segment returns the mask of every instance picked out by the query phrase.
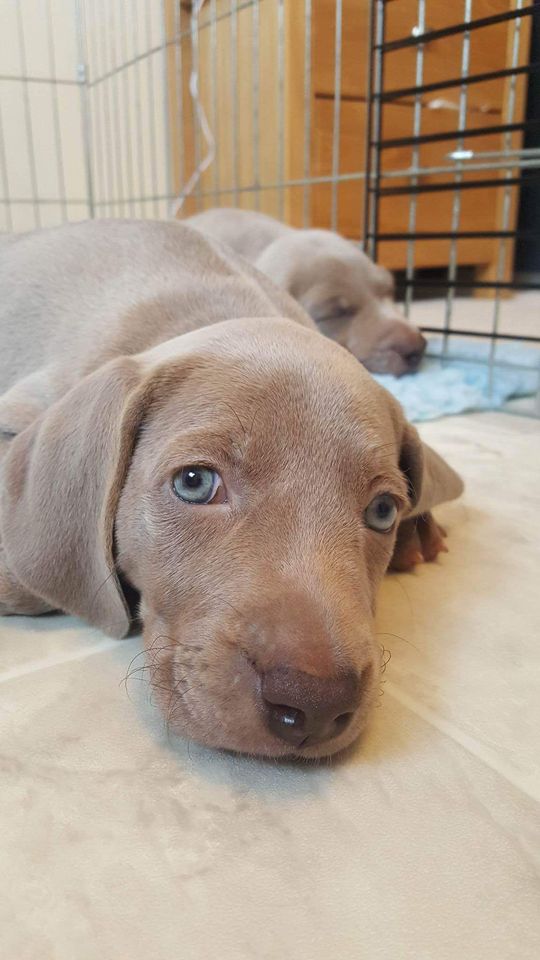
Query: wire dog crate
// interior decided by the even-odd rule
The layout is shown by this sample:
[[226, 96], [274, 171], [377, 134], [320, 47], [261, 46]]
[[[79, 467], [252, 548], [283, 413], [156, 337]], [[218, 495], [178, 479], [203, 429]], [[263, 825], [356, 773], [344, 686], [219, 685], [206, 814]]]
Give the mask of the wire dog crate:
[[[519, 324], [502, 326], [503, 296], [514, 290], [540, 291], [539, 281], [519, 281], [514, 274], [513, 256], [516, 239], [538, 239], [540, 223], [533, 230], [521, 231], [517, 225], [519, 190], [526, 176], [528, 184], [540, 178], [540, 148], [523, 146], [523, 133], [539, 126], [538, 120], [526, 119], [524, 79], [539, 70], [540, 64], [529, 61], [530, 22], [540, 7], [517, 0], [512, 4], [493, 4], [485, 16], [473, 16], [473, 0], [464, 0], [463, 18], [434, 29], [429, 27], [430, 2], [417, 0], [417, 22], [408, 36], [387, 36], [386, 23], [390, 0], [375, 0], [371, 17], [368, 138], [364, 242], [371, 257], [384, 259], [388, 244], [406, 243], [405, 269], [397, 282], [410, 315], [415, 292], [424, 288], [439, 289], [444, 299], [442, 325], [422, 324], [425, 333], [442, 333], [442, 358], [452, 357], [451, 337], [487, 338], [491, 390], [497, 367], [512, 366], [512, 358], [497, 357], [497, 345], [508, 340], [540, 345], [539, 332], [535, 322], [520, 329]], [[455, 322], [454, 301], [460, 290], [492, 297], [491, 316], [483, 327], [462, 329]], [[450, 129], [424, 130], [427, 95], [442, 94], [457, 89], [456, 118]], [[478, 48], [474, 49], [474, 38], [489, 34], [496, 45], [493, 29], [506, 31], [506, 64], [495, 61], [496, 69], [477, 70]], [[447, 265], [443, 276], [422, 277], [414, 267], [418, 243], [443, 244]], [[458, 40], [455, 72], [449, 63], [444, 65], [444, 76], [426, 81], [424, 70], [428, 46]], [[405, 137], [387, 136], [384, 109], [408, 100], [412, 107], [412, 127]], [[470, 240], [490, 247], [488, 266], [464, 276], [460, 268], [460, 253]], [[388, 86], [384, 82], [392, 60], [406, 50], [414, 54], [414, 76]], [[480, 91], [485, 97], [492, 84], [499, 84], [499, 112], [482, 111], [479, 123], [470, 108], [471, 91]], [[401, 230], [386, 230], [381, 226], [384, 204], [399, 198], [406, 200], [407, 208]], [[431, 203], [442, 196], [451, 202], [438, 209], [436, 229], [418, 229], [421, 201]], [[384, 157], [396, 148], [411, 151], [408, 170], [389, 169]], [[442, 163], [425, 163], [422, 154], [442, 146], [448, 151]], [[491, 191], [496, 209], [485, 211], [481, 191]], [[478, 204], [463, 210], [464, 197]], [[530, 353], [531, 369], [538, 368], [535, 353]], [[534, 297], [534, 311], [540, 305]]]
[[[115, 216], [150, 217], [183, 216], [217, 204], [265, 211], [294, 225], [337, 229], [395, 272], [397, 289], [411, 318], [435, 339], [442, 364], [452, 364], [457, 343], [484, 344], [483, 360], [489, 371], [489, 390], [493, 390], [500, 372], [510, 368], [532, 377], [530, 393], [537, 393], [540, 330], [540, 285], [533, 276], [520, 283], [513, 266], [515, 243], [540, 238], [540, 226], [518, 227], [519, 190], [539, 178], [540, 148], [527, 141], [540, 124], [526, 115], [527, 82], [540, 68], [529, 56], [531, 29], [540, 6], [520, 0], [460, 0], [452, 5], [430, 0], [124, 0], [3, 0], [0, 13], [0, 229], [22, 230], [90, 217]], [[529, 398], [519, 409], [538, 413], [538, 398]]]

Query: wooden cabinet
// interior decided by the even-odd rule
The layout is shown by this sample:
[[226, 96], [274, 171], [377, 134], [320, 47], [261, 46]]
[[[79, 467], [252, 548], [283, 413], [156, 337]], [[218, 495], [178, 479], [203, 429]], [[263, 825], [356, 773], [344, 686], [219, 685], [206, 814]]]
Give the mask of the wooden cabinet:
[[[201, 99], [216, 139], [216, 158], [202, 176], [196, 192], [184, 205], [183, 214], [215, 205], [237, 205], [274, 214], [295, 225], [333, 226], [352, 239], [360, 238], [363, 221], [364, 184], [358, 177], [365, 169], [366, 106], [369, 0], [343, 0], [339, 101], [336, 105], [335, 68], [335, 0], [312, 0], [310, 83], [305, 82], [306, 25], [304, 0], [262, 0], [256, 5], [245, 5], [232, 14], [230, 0], [216, 0], [202, 8], [198, 36]], [[178, 172], [183, 152], [182, 177], [184, 183], [206, 148], [195, 123], [187, 86], [192, 60], [188, 12], [183, 5], [180, 15], [185, 34], [181, 47], [181, 67], [171, 46], [169, 69], [173, 155], [172, 169]], [[514, 82], [513, 122], [523, 119], [526, 79], [522, 75], [513, 81], [503, 78], [470, 85], [467, 91], [467, 129], [473, 130], [508, 122], [511, 103], [509, 90]], [[469, 73], [487, 73], [510, 65], [514, 51], [514, 24], [512, 19], [471, 32]], [[497, 187], [462, 190], [460, 230], [495, 230], [501, 227], [504, 189]], [[424, 47], [423, 83], [428, 84], [461, 77], [463, 34], [433, 40]], [[460, 85], [422, 94], [421, 134], [452, 132], [458, 129]], [[417, 195], [416, 231], [451, 230], [453, 191]], [[385, 55], [385, 91], [415, 86], [416, 47], [407, 47]], [[405, 138], [413, 135], [414, 96], [384, 104], [382, 138]], [[418, 0], [386, 0], [386, 40], [409, 36], [416, 23]], [[458, 243], [458, 263], [474, 266], [487, 278], [497, 255], [494, 239], [466, 239]], [[382, 232], [402, 233], [409, 228], [409, 197], [400, 195], [381, 198], [379, 226]], [[415, 160], [412, 145], [382, 151], [383, 185], [404, 186], [411, 181], [405, 176], [385, 179], [386, 175], [409, 169]], [[439, 29], [457, 22], [464, 4], [426, 0], [426, 29]], [[421, 167], [451, 167], [455, 139], [422, 144], [417, 157]], [[419, 267], [447, 265], [450, 241], [416, 241], [415, 263]], [[466, 138], [465, 147], [481, 154], [522, 145], [517, 131], [505, 145], [501, 133]], [[406, 243], [388, 240], [379, 245], [379, 259], [393, 269], [405, 267]], [[473, 18], [486, 17], [512, 9], [516, 0], [474, 0]], [[522, 18], [516, 49], [519, 64], [528, 61], [530, 18]], [[452, 182], [451, 172], [422, 175], [420, 183]], [[336, 174], [353, 176], [334, 187], [326, 182], [304, 183], [305, 179], [323, 180]], [[465, 171], [464, 182], [486, 178], [486, 172]], [[516, 222], [516, 196], [512, 200], [508, 228]], [[339, 113], [338, 151], [334, 147], [334, 122]], [[499, 169], [488, 174], [490, 178], [504, 178]], [[182, 187], [178, 176], [174, 188]]]

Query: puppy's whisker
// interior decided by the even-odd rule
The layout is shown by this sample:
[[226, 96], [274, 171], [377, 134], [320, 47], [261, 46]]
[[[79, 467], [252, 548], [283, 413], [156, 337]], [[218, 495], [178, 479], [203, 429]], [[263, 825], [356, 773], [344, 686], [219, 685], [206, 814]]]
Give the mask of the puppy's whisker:
[[[176, 646], [178, 642], [164, 635], [157, 635], [149, 646], [141, 650], [133, 657], [128, 666], [125, 676], [120, 682], [119, 687], [123, 682], [127, 693], [127, 682], [134, 675], [142, 670], [152, 669], [154, 665], [151, 661], [144, 664], [139, 667], [133, 666], [140, 657], [144, 657], [148, 661], [151, 656], [157, 657], [159, 653]], [[159, 640], [167, 640], [170, 642], [158, 648], [155, 647]]]
[[396, 634], [391, 632], [386, 631], [384, 632], [376, 632], [375, 635], [377, 637], [384, 637], [382, 636], [392, 637], [401, 641], [408, 644], [419, 652], [419, 648], [411, 641], [401, 635]]
[[390, 650], [381, 645], [381, 677], [386, 670], [387, 666], [390, 661], [392, 655]]

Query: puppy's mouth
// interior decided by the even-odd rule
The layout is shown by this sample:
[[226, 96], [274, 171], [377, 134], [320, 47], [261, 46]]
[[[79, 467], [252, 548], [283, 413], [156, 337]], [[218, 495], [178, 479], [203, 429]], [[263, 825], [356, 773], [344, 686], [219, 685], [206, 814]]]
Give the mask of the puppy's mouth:
[[372, 373], [398, 377], [417, 372], [423, 358], [423, 354], [420, 350], [412, 351], [407, 355], [395, 350], [389, 349], [376, 352], [359, 361]]
[[241, 652], [234, 653], [227, 662], [213, 665], [190, 649], [187, 656], [185, 647], [181, 643], [158, 640], [148, 650], [148, 677], [170, 733], [197, 741], [208, 747], [266, 757], [316, 759], [330, 756], [345, 749], [356, 739], [364, 727], [369, 713], [376, 683], [373, 664], [369, 664], [359, 672], [352, 670], [330, 677], [318, 677], [281, 665], [262, 672]]

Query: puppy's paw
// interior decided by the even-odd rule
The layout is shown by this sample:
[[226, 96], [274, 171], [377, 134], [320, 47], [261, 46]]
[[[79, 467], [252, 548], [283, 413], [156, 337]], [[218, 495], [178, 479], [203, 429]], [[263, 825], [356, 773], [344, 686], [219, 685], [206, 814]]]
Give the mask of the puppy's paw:
[[440, 552], [449, 552], [444, 540], [447, 535], [445, 530], [436, 522], [432, 514], [428, 513], [403, 521], [399, 527], [394, 552], [388, 570], [403, 572], [411, 571], [417, 564], [435, 561]]

